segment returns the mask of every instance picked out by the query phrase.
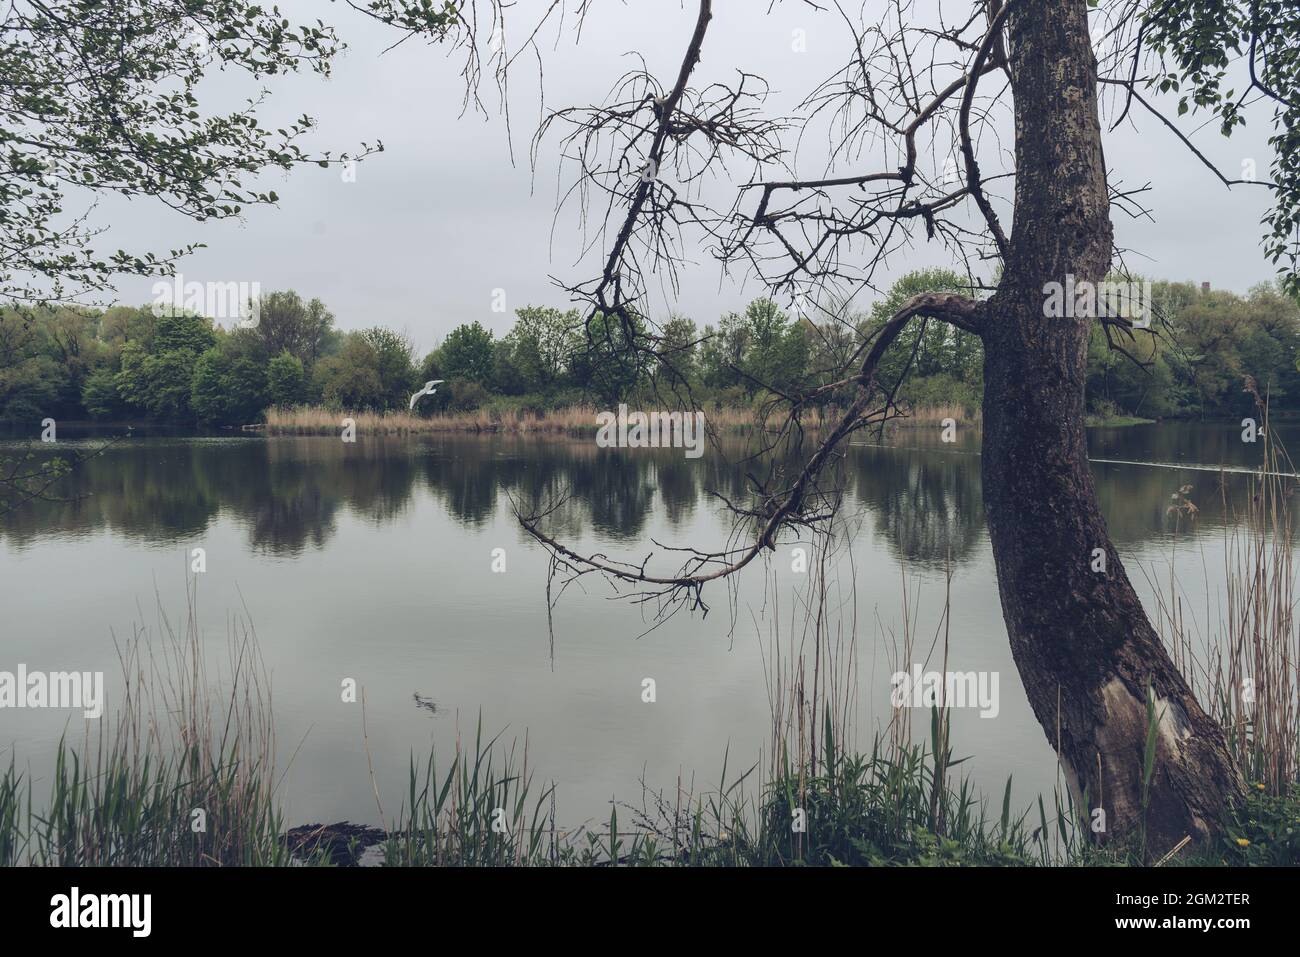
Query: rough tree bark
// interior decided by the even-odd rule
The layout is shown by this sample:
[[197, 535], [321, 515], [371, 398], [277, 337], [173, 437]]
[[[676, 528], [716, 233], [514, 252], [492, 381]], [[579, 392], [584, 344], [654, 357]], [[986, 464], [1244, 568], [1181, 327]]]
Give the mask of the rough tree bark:
[[[1152, 628], [1108, 536], [1090, 473], [1084, 430], [1084, 384], [1090, 317], [1046, 317], [1043, 290], [1048, 282], [1101, 282], [1112, 259], [1112, 231], [1097, 105], [1096, 64], [1089, 37], [1086, 0], [1020, 3], [1008, 19], [1017, 170], [1013, 229], [1002, 282], [990, 302], [982, 334], [985, 346], [982, 473], [988, 525], [1010, 645], [1033, 710], [1059, 755], [1077, 799], [1106, 812], [1102, 838], [1146, 827], [1148, 852], [1159, 856], [1188, 836], [1198, 843], [1208, 837], [1229, 800], [1244, 789], [1220, 728], [1200, 707]], [[1148, 726], [1147, 687], [1153, 692], [1158, 725], [1155, 763], [1143, 817], [1143, 768]], [[1105, 550], [1105, 572], [1093, 571], [1093, 549]]]

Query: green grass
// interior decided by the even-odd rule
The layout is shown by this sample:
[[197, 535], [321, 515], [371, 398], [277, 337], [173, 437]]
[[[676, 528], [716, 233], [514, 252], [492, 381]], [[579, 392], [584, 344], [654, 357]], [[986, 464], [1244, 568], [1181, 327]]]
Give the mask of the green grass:
[[[928, 745], [895, 750], [877, 741], [869, 754], [844, 753], [833, 743], [824, 749], [817, 774], [791, 767], [767, 782], [755, 782], [756, 766], [732, 775], [725, 760], [716, 790], [672, 797], [647, 791], [636, 804], [612, 803], [607, 825], [566, 831], [557, 825], [554, 787], [537, 785], [512, 745], [483, 737], [480, 723], [472, 747], [457, 752], [440, 768], [435, 755], [410, 765], [406, 799], [382, 846], [387, 866], [963, 866], [1138, 865], [1144, 860], [1139, 846], [1097, 848], [1079, 838], [1083, 831], [1059, 796], [1049, 808], [1041, 798], [1026, 811], [1015, 813], [1010, 779], [999, 802], [990, 803], [973, 792], [968, 780], [936, 786], [936, 770], [962, 764], [947, 753], [939, 763]], [[0, 778], [0, 864], [79, 866], [329, 865], [330, 855], [324, 846], [296, 861], [284, 838], [283, 818], [269, 790], [258, 782], [265, 768], [232, 750], [213, 765], [195, 749], [163, 762], [150, 758], [136, 766], [119, 750], [96, 764], [61, 742], [47, 799], [34, 802], [31, 784], [11, 765]], [[1169, 864], [1270, 865], [1300, 863], [1300, 787], [1285, 797], [1269, 796], [1257, 787], [1229, 823], [1219, 846], [1172, 859]], [[207, 808], [207, 831], [193, 831], [193, 808]]]
[[[285, 865], [290, 855], [282, 839], [282, 819], [275, 803], [261, 798], [266, 791], [254, 777], [260, 769], [244, 767], [234, 753], [212, 768], [196, 750], [164, 760], [152, 755], [137, 764], [116, 752], [97, 764], [60, 741], [47, 799], [34, 803], [31, 784], [11, 763], [0, 778], [0, 865], [119, 866]], [[205, 822], [194, 816], [195, 809], [205, 812]]]
[[1090, 428], [1104, 427], [1109, 428], [1128, 427], [1140, 425], [1154, 424], [1156, 420], [1126, 415], [1116, 414], [1112, 415], [1088, 415], [1085, 419], [1086, 426]]
[[0, 865], [121, 866], [277, 865], [289, 863], [281, 813], [275, 798], [270, 696], [251, 628], [236, 626], [229, 643], [231, 674], [224, 679], [212, 675], [200, 649], [193, 591], [187, 591], [188, 613], [178, 631], [162, 612], [163, 641], [152, 644], [140, 629], [120, 650], [126, 705], [113, 715], [105, 715], [77, 746], [60, 739], [51, 773], [40, 781], [44, 794], [36, 794], [36, 782], [18, 769], [13, 757], [0, 775]]

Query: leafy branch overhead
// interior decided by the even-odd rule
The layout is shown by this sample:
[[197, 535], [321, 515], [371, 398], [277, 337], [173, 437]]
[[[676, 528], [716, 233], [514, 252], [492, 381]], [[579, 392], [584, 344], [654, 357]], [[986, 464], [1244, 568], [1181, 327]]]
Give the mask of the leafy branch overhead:
[[[1229, 137], [1237, 127], [1245, 126], [1248, 109], [1259, 101], [1272, 108], [1272, 133], [1267, 140], [1274, 154], [1270, 171], [1275, 201], [1263, 220], [1269, 231], [1263, 244], [1270, 261], [1283, 264], [1279, 271], [1286, 290], [1300, 296], [1300, 112], [1300, 9], [1293, 0], [1251, 0], [1243, 3], [1230, 0], [1179, 1], [1150, 3], [1134, 43], [1134, 54], [1142, 54], [1144, 43], [1154, 52], [1159, 69], [1147, 78], [1147, 85], [1164, 93], [1179, 93], [1178, 115], [1206, 111], [1219, 120], [1222, 134]], [[1231, 86], [1234, 75], [1246, 81], [1243, 90]]]
[[73, 298], [105, 289], [114, 274], [150, 275], [168, 271], [193, 245], [164, 252], [101, 251], [94, 240], [105, 230], [90, 217], [99, 196], [150, 197], [197, 221], [238, 216], [248, 206], [276, 203], [277, 195], [252, 183], [260, 172], [311, 163], [326, 165], [362, 157], [383, 147], [362, 145], [357, 155], [309, 154], [296, 143], [315, 123], [305, 115], [283, 128], [266, 129], [258, 115], [268, 96], [263, 87], [231, 113], [205, 112], [196, 89], [208, 71], [241, 71], [256, 84], [284, 73], [308, 71], [325, 76], [343, 45], [333, 29], [320, 22], [292, 25], [277, 9], [239, 0], [155, 0], [19, 0], [7, 5], [0, 27], [0, 218], [0, 296], [32, 302]]

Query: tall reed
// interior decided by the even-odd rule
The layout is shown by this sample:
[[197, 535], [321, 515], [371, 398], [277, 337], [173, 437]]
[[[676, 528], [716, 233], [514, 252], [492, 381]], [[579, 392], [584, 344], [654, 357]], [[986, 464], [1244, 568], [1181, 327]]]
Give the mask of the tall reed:
[[1246, 495], [1233, 499], [1225, 476], [1220, 487], [1225, 523], [1223, 536], [1222, 609], [1214, 622], [1208, 609], [1203, 627], [1188, 611], [1188, 603], [1171, 565], [1168, 584], [1157, 587], [1158, 624], [1163, 638], [1204, 706], [1224, 727], [1237, 762], [1248, 782], [1273, 796], [1285, 796], [1300, 780], [1300, 630], [1294, 612], [1296, 601], [1293, 553], [1295, 538], [1290, 502], [1298, 488], [1294, 466], [1270, 424], [1267, 402], [1256, 393], [1261, 457], [1258, 468], [1247, 480]]
[[195, 591], [190, 583], [184, 620], [174, 625], [160, 609], [157, 639], [140, 627], [118, 649], [122, 672], [123, 702], [86, 731], [79, 743], [59, 740], [46, 796], [37, 795], [34, 779], [18, 769], [14, 756], [0, 779], [0, 864], [87, 866], [261, 865], [286, 863], [289, 856], [280, 838], [282, 821], [274, 797], [274, 739], [270, 715], [271, 695], [251, 625], [236, 621], [228, 638], [227, 670], [223, 676], [210, 670], [198, 628]]

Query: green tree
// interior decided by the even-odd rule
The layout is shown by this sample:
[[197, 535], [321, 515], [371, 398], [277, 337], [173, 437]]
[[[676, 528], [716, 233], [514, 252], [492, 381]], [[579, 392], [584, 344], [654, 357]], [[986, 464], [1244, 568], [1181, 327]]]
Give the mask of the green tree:
[[0, 368], [0, 421], [12, 423], [36, 423], [53, 412], [59, 399], [62, 371], [53, 360], [45, 356], [38, 355], [25, 358], [19, 362]]
[[57, 364], [43, 349], [44, 338], [39, 321], [42, 310], [11, 308], [0, 309], [0, 422], [36, 422], [52, 413], [62, 390], [64, 374]]
[[405, 334], [377, 326], [360, 332], [359, 336], [374, 352], [374, 366], [379, 382], [379, 390], [376, 407], [382, 409], [404, 409], [408, 407], [410, 394], [414, 391], [415, 369], [413, 363], [414, 349], [410, 340]]
[[230, 362], [218, 347], [213, 347], [199, 357], [194, 366], [194, 375], [190, 382], [190, 406], [201, 424], [224, 423], [226, 419], [226, 378], [230, 372]]
[[627, 324], [617, 316], [599, 312], [589, 322], [586, 335], [570, 361], [570, 372], [576, 386], [594, 394], [608, 406], [629, 397], [646, 376], [648, 358], [645, 352], [631, 348], [633, 337], [644, 335], [645, 323], [640, 317], [633, 317], [630, 332]]
[[[1271, 179], [1277, 188], [1270, 193], [1272, 204], [1263, 221], [1269, 229], [1264, 238], [1264, 253], [1279, 266], [1283, 292], [1300, 296], [1300, 23], [1293, 0], [1172, 0], [1147, 7], [1143, 15], [1143, 36], [1160, 61], [1146, 85], [1179, 95], [1178, 114], [1204, 111], [1218, 121], [1223, 136], [1230, 136], [1236, 128], [1245, 125], [1248, 108], [1272, 110], [1272, 132], [1268, 140], [1273, 152]], [[1239, 89], [1238, 78], [1244, 72], [1248, 89]], [[1248, 71], [1240, 63], [1248, 58]]]
[[581, 327], [581, 317], [577, 310], [563, 311], [548, 307], [527, 306], [516, 311], [516, 323], [505, 339], [510, 345], [510, 363], [522, 379], [521, 391], [534, 392], [547, 392], [559, 386], [566, 371], [567, 362], [575, 346], [575, 331]]
[[701, 348], [700, 365], [704, 383], [711, 388], [722, 389], [738, 385], [743, 379], [743, 369], [745, 357], [748, 349], [751, 330], [739, 313], [728, 313], [721, 317], [717, 328], [706, 326], [704, 330], [704, 341]]
[[119, 369], [113, 378], [119, 397], [132, 411], [144, 411], [146, 390], [144, 375], [144, 363], [148, 355], [144, 346], [137, 342], [128, 342], [122, 349], [119, 356]]
[[187, 422], [193, 420], [190, 402], [194, 373], [198, 360], [198, 354], [183, 348], [145, 357], [139, 368], [141, 379], [141, 403], [150, 417], [159, 420], [177, 422]]
[[1241, 344], [1247, 332], [1245, 314], [1235, 296], [1225, 291], [1214, 291], [1199, 297], [1176, 315], [1174, 341], [1177, 347], [1176, 369], [1191, 399], [1189, 410], [1201, 414], [1210, 414], [1227, 407], [1231, 392], [1240, 389], [1246, 372], [1241, 360]]
[[438, 350], [435, 349], [427, 354], [420, 364], [417, 379], [421, 383], [433, 380], [446, 378], [443, 374]]
[[267, 375], [265, 367], [247, 355], [241, 355], [238, 348], [225, 341], [203, 353], [195, 363], [190, 396], [191, 407], [198, 421], [207, 424], [236, 425], [250, 423], [259, 418], [267, 402]]
[[98, 338], [109, 347], [112, 353], [117, 354], [127, 342], [136, 342], [148, 349], [151, 345], [158, 318], [152, 307], [113, 306], [107, 309], [99, 318]]
[[[1300, 374], [1296, 370], [1297, 347], [1300, 342], [1300, 306], [1295, 299], [1284, 294], [1276, 283], [1266, 282], [1250, 289], [1244, 304], [1248, 319], [1248, 330], [1241, 344], [1241, 361], [1246, 372], [1255, 378], [1262, 392], [1266, 392], [1271, 405], [1278, 408], [1294, 407], [1296, 397], [1300, 395]], [[1250, 412], [1253, 399], [1243, 391], [1238, 395], [1235, 412]]]
[[271, 403], [279, 407], [287, 407], [303, 401], [304, 396], [305, 372], [302, 360], [286, 351], [271, 359], [267, 371], [268, 396]]
[[759, 298], [749, 304], [743, 316], [745, 348], [740, 364], [745, 375], [742, 384], [751, 396], [764, 387], [786, 392], [800, 385], [806, 370], [809, 352], [808, 343], [801, 323], [791, 321], [771, 298]]
[[97, 369], [88, 376], [84, 384], [82, 394], [82, 403], [87, 413], [94, 419], [109, 420], [124, 417], [128, 410], [118, 391], [114, 372], [105, 366]]
[[657, 375], [670, 387], [694, 385], [698, 376], [697, 361], [700, 336], [693, 320], [686, 316], [672, 315], [660, 331], [660, 357], [658, 363]]
[[38, 310], [42, 351], [57, 364], [60, 370], [57, 380], [56, 415], [75, 416], [81, 412], [81, 396], [85, 381], [100, 359], [101, 353], [105, 351], [96, 338], [98, 315], [83, 307], [64, 306], [53, 310]]
[[316, 361], [329, 350], [333, 338], [335, 317], [318, 298], [314, 298], [305, 303], [296, 291], [271, 292], [259, 299], [257, 310], [258, 320], [255, 330], [269, 356], [276, 356], [286, 352], [299, 359], [304, 369], [308, 371]]
[[379, 358], [373, 346], [357, 333], [351, 333], [344, 337], [343, 345], [337, 354], [319, 360], [313, 371], [314, 388], [326, 405], [334, 409], [363, 410], [383, 409], [383, 385], [379, 368]]
[[216, 342], [216, 336], [210, 320], [204, 317], [180, 311], [170, 312], [164, 311], [157, 319], [149, 346], [149, 351], [156, 355], [181, 350], [193, 352], [196, 356], [211, 347]]
[[490, 381], [492, 390], [500, 394], [516, 396], [532, 391], [539, 391], [540, 384], [535, 376], [527, 374], [517, 360], [518, 353], [512, 342], [505, 338], [493, 343], [493, 369]]
[[472, 324], [463, 324], [453, 329], [439, 349], [438, 361], [447, 379], [463, 379], [483, 384], [489, 382], [492, 376], [494, 361], [493, 334], [475, 320]]
[[137, 341], [129, 341], [121, 349], [119, 370], [115, 378], [118, 393], [124, 402], [141, 410], [154, 419], [177, 422], [194, 421], [190, 400], [193, 375], [200, 356], [216, 344], [216, 334], [207, 318], [180, 312], [165, 312], [157, 318], [148, 350]]
[[[308, 155], [295, 142], [315, 124], [305, 115], [275, 130], [261, 126], [258, 98], [228, 114], [207, 112], [197, 97], [204, 74], [211, 68], [244, 75], [256, 85], [273, 76], [307, 69], [326, 76], [341, 44], [331, 28], [319, 22], [293, 26], [276, 8], [242, 0], [164, 0], [143, 4], [106, 0], [14, 0], [0, 23], [0, 93], [0, 151], [5, 157], [0, 200], [0, 296], [41, 302], [106, 288], [115, 273], [146, 275], [164, 272], [191, 247], [163, 254], [99, 253], [93, 248], [98, 227], [86, 217], [64, 217], [79, 204], [69, 184], [94, 193], [152, 197], [197, 221], [237, 216], [249, 205], [276, 203], [276, 194], [250, 185], [263, 170], [345, 161], [347, 156]], [[397, 16], [370, 9], [369, 14], [439, 37], [455, 20], [451, 9], [415, 6]]]

